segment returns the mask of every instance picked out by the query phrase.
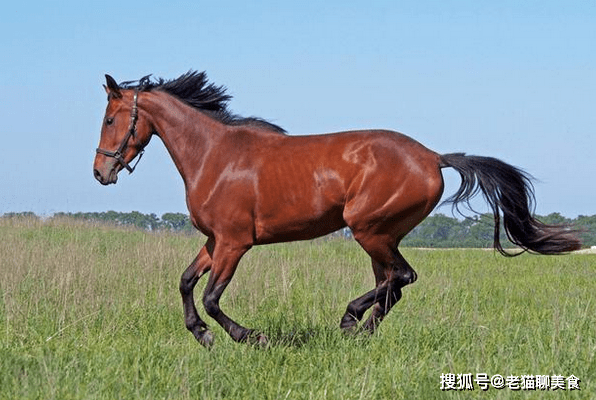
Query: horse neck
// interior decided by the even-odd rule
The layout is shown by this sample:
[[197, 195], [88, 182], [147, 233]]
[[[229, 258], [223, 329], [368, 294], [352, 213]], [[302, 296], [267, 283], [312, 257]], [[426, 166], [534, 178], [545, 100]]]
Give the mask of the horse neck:
[[217, 137], [225, 134], [226, 126], [165, 93], [157, 91], [147, 93], [146, 100], [141, 107], [146, 110], [156, 133], [164, 144], [186, 184], [194, 180], [194, 174], [198, 173], [209, 145], [214, 142]]

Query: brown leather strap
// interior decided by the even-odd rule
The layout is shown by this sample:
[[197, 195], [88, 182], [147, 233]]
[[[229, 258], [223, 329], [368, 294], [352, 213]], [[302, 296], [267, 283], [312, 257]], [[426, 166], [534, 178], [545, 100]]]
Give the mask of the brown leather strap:
[[99, 148], [96, 149], [96, 153], [102, 154], [111, 157], [115, 158], [121, 165], [131, 173], [133, 172], [141, 158], [144, 152], [143, 148], [138, 154], [138, 158], [136, 162], [132, 167], [124, 160], [123, 156], [123, 152], [127, 146], [129, 141], [131, 137], [134, 138], [136, 133], [136, 123], [138, 119], [138, 89], [134, 92], [133, 103], [131, 114], [131, 119], [128, 131], [117, 150], [115, 151], [111, 151]]

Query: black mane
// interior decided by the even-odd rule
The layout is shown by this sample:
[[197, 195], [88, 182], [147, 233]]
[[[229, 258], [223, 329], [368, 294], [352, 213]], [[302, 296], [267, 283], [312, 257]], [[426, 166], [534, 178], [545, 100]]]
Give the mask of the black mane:
[[129, 81], [120, 83], [120, 87], [124, 89], [135, 89], [142, 91], [161, 90], [179, 99], [189, 105], [206, 113], [215, 119], [227, 125], [249, 125], [256, 126], [283, 134], [287, 133], [284, 129], [263, 119], [255, 117], [242, 117], [233, 113], [227, 108], [227, 104], [232, 97], [231, 95], [227, 94], [225, 86], [218, 86], [209, 82], [205, 72], [200, 72], [191, 70], [177, 78], [167, 81], [161, 78], [154, 81], [150, 79], [150, 75], [144, 77], [137, 81]]

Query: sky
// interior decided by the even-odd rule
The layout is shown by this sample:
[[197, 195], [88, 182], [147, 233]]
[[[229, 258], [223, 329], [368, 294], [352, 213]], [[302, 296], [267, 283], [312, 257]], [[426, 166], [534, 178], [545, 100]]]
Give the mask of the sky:
[[[285, 128], [291, 134], [312, 134], [364, 128], [383, 128], [403, 132], [439, 153], [457, 152], [496, 157], [526, 170], [534, 176], [538, 215], [558, 212], [570, 218], [596, 214], [595, 156], [596, 102], [596, 2], [590, 0], [412, 1], [211, 1], [126, 1], [7, 2], [0, 16], [0, 129], [2, 153], [0, 157], [0, 213], [29, 211], [48, 216], [56, 212], [135, 211], [146, 213], [186, 212], [184, 186], [160, 139], [153, 138], [133, 175], [123, 171], [116, 185], [102, 187], [93, 177], [92, 166], [106, 104], [104, 73], [119, 81], [134, 80], [148, 74], [169, 79], [191, 70], [206, 71], [212, 82], [225, 86], [234, 97], [228, 106], [238, 115], [263, 117]], [[460, 185], [456, 172], [444, 169], [447, 197]]]

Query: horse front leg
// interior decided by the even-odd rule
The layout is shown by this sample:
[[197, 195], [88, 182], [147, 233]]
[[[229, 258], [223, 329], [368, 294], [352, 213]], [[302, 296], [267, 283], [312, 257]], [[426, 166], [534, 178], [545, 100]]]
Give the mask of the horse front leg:
[[180, 283], [180, 290], [184, 310], [185, 322], [186, 327], [194, 336], [200, 344], [206, 347], [210, 347], [213, 343], [213, 334], [208, 328], [207, 324], [201, 319], [197, 311], [194, 300], [193, 291], [195, 286], [199, 280], [205, 273], [209, 271], [212, 265], [212, 260], [208, 250], [214, 245], [210, 238], [194, 260], [185, 271], [182, 275]]
[[222, 326], [232, 339], [238, 342], [248, 342], [260, 344], [266, 344], [267, 342], [265, 335], [256, 333], [252, 330], [244, 327], [237, 323], [225, 314], [221, 309], [219, 303], [222, 294], [232, 278], [240, 259], [251, 246], [230, 245], [222, 244], [218, 242], [214, 251], [213, 264], [203, 298], [203, 302], [206, 312]]

